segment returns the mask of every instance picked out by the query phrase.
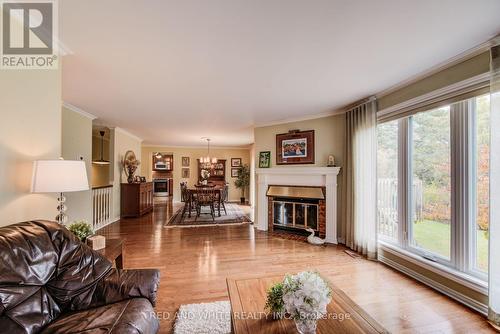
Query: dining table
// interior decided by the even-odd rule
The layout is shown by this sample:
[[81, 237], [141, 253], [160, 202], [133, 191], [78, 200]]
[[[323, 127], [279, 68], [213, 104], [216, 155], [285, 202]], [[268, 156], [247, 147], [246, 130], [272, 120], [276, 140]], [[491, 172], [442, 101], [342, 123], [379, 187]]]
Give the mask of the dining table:
[[186, 190], [187, 196], [187, 200], [184, 207], [182, 215], [184, 215], [187, 210], [189, 219], [191, 216], [193, 201], [195, 195], [202, 190], [210, 189], [215, 191], [217, 194], [217, 205], [218, 217], [221, 217], [221, 204], [224, 199], [222, 197], [224, 186], [218, 185], [211, 184], [207, 185], [196, 185], [193, 187], [188, 187]]

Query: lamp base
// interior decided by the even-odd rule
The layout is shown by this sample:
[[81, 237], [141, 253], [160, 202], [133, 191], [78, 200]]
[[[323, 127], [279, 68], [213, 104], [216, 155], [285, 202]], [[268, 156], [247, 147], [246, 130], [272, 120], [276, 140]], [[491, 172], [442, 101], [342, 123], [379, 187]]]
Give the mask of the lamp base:
[[67, 206], [65, 205], [66, 199], [66, 197], [62, 194], [64, 193], [60, 193], [58, 199], [57, 197], [58, 203], [57, 209], [59, 212], [58, 214], [55, 218], [55, 219], [58, 223], [63, 225], [68, 221], [68, 217], [65, 212], [67, 211]]

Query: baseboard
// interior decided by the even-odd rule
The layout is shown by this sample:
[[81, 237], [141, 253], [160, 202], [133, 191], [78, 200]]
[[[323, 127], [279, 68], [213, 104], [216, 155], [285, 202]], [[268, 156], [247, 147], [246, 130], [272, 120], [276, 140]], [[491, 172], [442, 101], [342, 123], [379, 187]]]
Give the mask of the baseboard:
[[459, 292], [433, 280], [396, 262], [383, 256], [379, 254], [378, 258], [380, 262], [381, 262], [399, 271], [436, 290], [457, 301], [482, 314], [487, 316], [488, 312], [488, 307], [484, 304], [477, 301]]
[[110, 221], [103, 225], [99, 227], [96, 231], [98, 231], [107, 226], [120, 220], [120, 218], [113, 218], [115, 219], [111, 219]]

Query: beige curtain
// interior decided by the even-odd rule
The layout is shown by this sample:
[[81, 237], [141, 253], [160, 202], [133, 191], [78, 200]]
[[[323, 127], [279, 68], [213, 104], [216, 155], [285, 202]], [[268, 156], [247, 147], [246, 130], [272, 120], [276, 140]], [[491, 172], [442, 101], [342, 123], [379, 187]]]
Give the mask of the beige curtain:
[[500, 187], [497, 186], [500, 184], [500, 85], [500, 35], [493, 40], [493, 45], [491, 49], [491, 80], [490, 85], [491, 131], [490, 168], [490, 200], [489, 247], [489, 319], [492, 324], [500, 329], [500, 260], [498, 257], [500, 254]]
[[376, 259], [377, 254], [376, 184], [376, 102], [374, 98], [370, 98], [367, 102], [354, 107], [346, 113], [346, 162], [344, 172], [344, 183], [345, 187], [343, 204], [343, 216], [340, 239], [350, 248], [370, 259]]

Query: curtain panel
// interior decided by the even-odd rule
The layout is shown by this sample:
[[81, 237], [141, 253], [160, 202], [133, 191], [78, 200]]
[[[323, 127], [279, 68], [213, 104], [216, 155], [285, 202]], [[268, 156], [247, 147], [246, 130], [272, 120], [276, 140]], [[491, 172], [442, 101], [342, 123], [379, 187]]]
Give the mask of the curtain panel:
[[370, 259], [377, 259], [377, 225], [376, 202], [376, 123], [377, 111], [375, 98], [370, 98], [367, 102], [350, 109], [346, 114], [346, 158], [344, 177], [344, 186], [345, 184], [343, 216], [340, 239], [344, 241], [346, 246]]
[[490, 197], [489, 254], [489, 319], [492, 325], [500, 329], [500, 259], [496, 257], [500, 255], [500, 187], [497, 186], [500, 184], [500, 85], [500, 35], [493, 40], [493, 45], [490, 51], [491, 56], [490, 63], [491, 74], [490, 79], [490, 91], [491, 125], [490, 174]]

